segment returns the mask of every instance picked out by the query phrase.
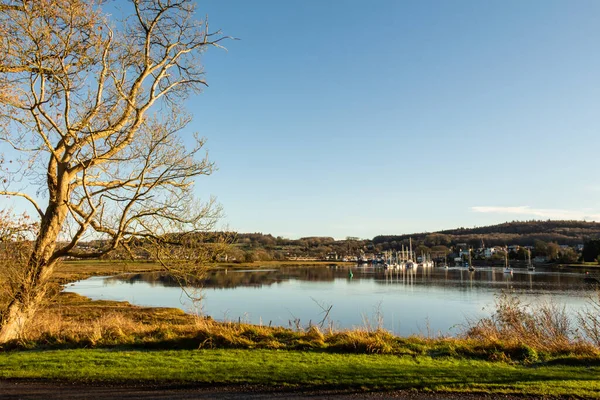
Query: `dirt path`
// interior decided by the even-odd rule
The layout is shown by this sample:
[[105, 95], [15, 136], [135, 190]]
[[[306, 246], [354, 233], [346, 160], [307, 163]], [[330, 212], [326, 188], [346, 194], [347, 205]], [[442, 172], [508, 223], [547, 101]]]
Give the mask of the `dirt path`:
[[464, 399], [468, 400], [499, 399], [509, 400], [524, 399], [533, 399], [537, 397], [510, 396], [504, 395], [433, 393], [410, 391], [371, 392], [340, 390], [310, 390], [279, 388], [272, 388], [246, 385], [211, 387], [186, 386], [135, 384], [122, 384], [112, 385], [56, 382], [55, 381], [19, 380], [0, 380], [0, 399], [92, 399], [96, 400], [115, 399], [218, 399], [305, 399], [396, 399], [419, 400], [453, 400]]

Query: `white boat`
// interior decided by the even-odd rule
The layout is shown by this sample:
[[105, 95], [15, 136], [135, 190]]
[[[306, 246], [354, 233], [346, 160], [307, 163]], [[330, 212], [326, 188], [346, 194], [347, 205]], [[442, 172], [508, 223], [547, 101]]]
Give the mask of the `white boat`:
[[528, 271], [534, 271], [535, 269], [534, 265], [532, 264], [531, 257], [531, 252], [528, 248], [528, 268], [527, 266]]
[[434, 265], [433, 261], [431, 259], [431, 254], [426, 254], [428, 255], [423, 254], [422, 257], [422, 261], [423, 259], [422, 265], [425, 267], [433, 267]]
[[384, 264], [384, 268], [389, 269], [395, 270], [398, 269], [402, 269], [403, 265], [403, 264], [399, 259], [397, 252], [396, 252], [395, 256], [393, 252], [389, 251], [384, 253], [384, 259], [383, 257]]
[[412, 240], [413, 239], [409, 238], [409, 248], [406, 261], [405, 260], [405, 265], [406, 269], [410, 269], [415, 268], [419, 265], [418, 264], [412, 260], [413, 255], [412, 252]]

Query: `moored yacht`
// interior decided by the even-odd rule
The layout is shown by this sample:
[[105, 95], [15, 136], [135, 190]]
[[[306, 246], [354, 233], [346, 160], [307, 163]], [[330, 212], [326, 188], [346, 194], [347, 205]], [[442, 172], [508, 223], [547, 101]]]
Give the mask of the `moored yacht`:
[[532, 264], [531, 257], [531, 252], [528, 248], [528, 265], [527, 267], [528, 271], [534, 271], [535, 269], [534, 265]]

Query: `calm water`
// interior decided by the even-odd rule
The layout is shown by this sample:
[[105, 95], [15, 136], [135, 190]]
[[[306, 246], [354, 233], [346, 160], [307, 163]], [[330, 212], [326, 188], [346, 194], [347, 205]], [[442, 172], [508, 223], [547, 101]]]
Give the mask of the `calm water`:
[[[458, 334], [467, 318], [473, 319], [491, 315], [497, 295], [504, 291], [518, 294], [528, 304], [549, 300], [565, 305], [571, 314], [584, 307], [596, 288], [584, 284], [582, 270], [538, 268], [533, 272], [517, 269], [512, 275], [504, 273], [502, 268], [478, 268], [474, 273], [462, 268], [418, 268], [406, 271], [386, 271], [381, 268], [331, 266], [327, 267], [288, 267], [254, 270], [223, 270], [212, 273], [204, 283], [202, 312], [216, 319], [288, 326], [298, 320], [301, 325], [316, 324], [324, 318], [323, 308], [332, 307], [328, 317], [335, 327], [346, 328], [377, 324], [378, 315], [382, 315], [384, 327], [397, 334]], [[176, 283], [157, 273], [104, 277], [95, 277], [69, 284], [65, 289], [95, 299], [118, 300], [144, 306], [177, 307], [190, 312], [198, 311]]]

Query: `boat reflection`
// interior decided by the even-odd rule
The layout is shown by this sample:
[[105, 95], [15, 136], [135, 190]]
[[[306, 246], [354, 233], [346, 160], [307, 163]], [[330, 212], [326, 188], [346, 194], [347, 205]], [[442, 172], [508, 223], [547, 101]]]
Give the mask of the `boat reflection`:
[[[428, 286], [457, 287], [464, 289], [471, 289], [485, 287], [494, 288], [562, 291], [592, 289], [584, 283], [584, 273], [576, 270], [555, 269], [549, 268], [532, 271], [525, 269], [515, 269], [512, 274], [506, 274], [502, 268], [494, 267], [479, 267], [473, 272], [464, 267], [435, 268], [419, 266], [408, 268], [387, 269], [375, 266], [353, 266], [331, 265], [326, 267], [286, 267], [263, 269], [227, 269], [210, 271], [203, 277], [191, 278], [185, 282], [187, 286], [217, 289], [230, 289], [240, 287], [253, 287], [257, 288], [274, 285], [289, 281], [330, 282], [340, 279], [346, 280], [350, 277], [353, 282], [369, 280], [377, 284], [392, 285], [399, 285], [412, 288], [418, 285]], [[127, 274], [106, 278], [105, 284], [126, 282], [132, 284], [141, 282], [168, 287], [179, 287], [181, 282], [163, 272]]]

